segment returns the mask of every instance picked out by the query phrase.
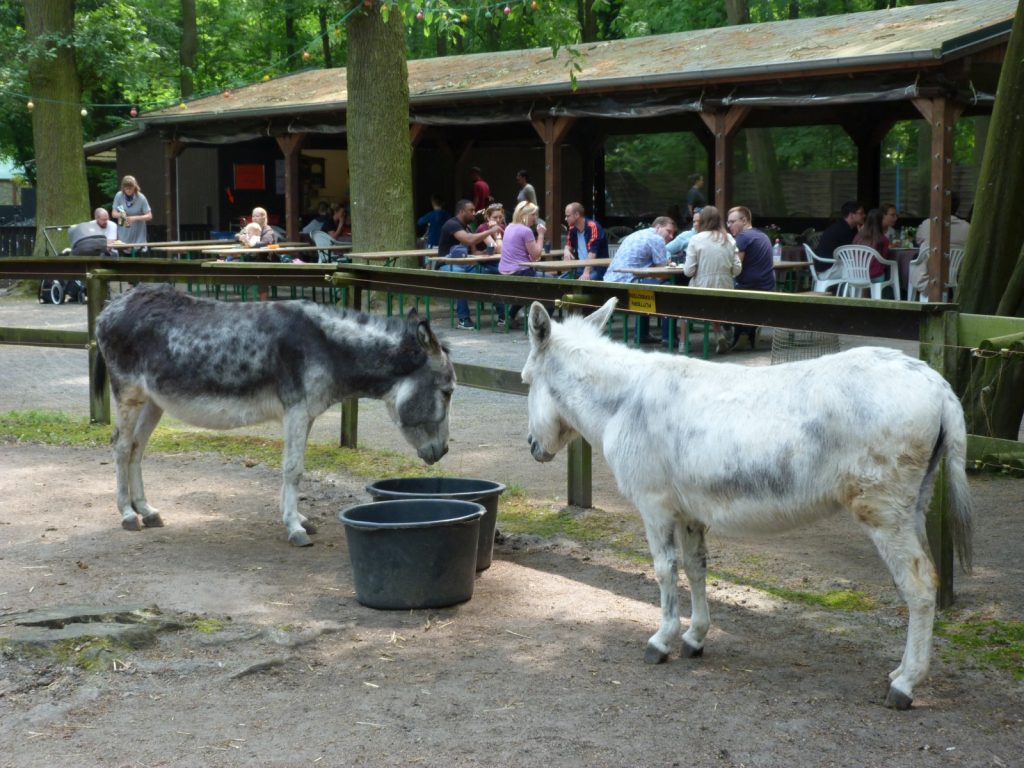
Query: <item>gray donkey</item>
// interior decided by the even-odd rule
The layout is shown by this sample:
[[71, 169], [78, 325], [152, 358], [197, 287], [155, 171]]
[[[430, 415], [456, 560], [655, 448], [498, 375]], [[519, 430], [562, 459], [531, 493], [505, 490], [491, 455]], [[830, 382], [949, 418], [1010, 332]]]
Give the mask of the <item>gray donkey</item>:
[[284, 442], [281, 508], [290, 543], [308, 546], [316, 527], [298, 512], [298, 485], [303, 472], [306, 441], [315, 418], [335, 403], [352, 396], [382, 399], [408, 442], [428, 465], [438, 461], [448, 451], [449, 409], [456, 378], [448, 350], [413, 309], [406, 318], [382, 318], [302, 301], [238, 304], [193, 298], [169, 286], [141, 285], [113, 300], [98, 317], [96, 331], [100, 355], [99, 372], [107, 368], [116, 405], [116, 424], [112, 439], [117, 471], [117, 504], [125, 530], [164, 525], [158, 511], [146, 501], [140, 465], [147, 442], [164, 411], [192, 425], [215, 429], [228, 429], [274, 420], [282, 421]]

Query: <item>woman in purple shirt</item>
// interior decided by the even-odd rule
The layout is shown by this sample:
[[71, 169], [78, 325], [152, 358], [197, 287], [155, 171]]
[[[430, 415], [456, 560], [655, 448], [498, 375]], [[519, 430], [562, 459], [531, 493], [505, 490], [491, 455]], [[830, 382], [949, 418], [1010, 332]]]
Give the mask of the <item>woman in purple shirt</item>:
[[[525, 200], [517, 204], [510, 223], [504, 231], [499, 269], [500, 274], [526, 276], [536, 276], [537, 272], [530, 266], [532, 262], [539, 261], [543, 253], [542, 244], [546, 230], [543, 225], [537, 225], [538, 206]], [[537, 226], [537, 236], [535, 237], [532, 229]]]

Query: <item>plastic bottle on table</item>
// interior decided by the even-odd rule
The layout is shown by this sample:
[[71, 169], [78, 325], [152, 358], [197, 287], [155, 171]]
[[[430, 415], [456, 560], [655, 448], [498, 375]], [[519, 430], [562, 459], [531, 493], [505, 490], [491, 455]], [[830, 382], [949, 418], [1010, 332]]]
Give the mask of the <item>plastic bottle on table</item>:
[[782, 259], [782, 249], [781, 240], [777, 238], [773, 247], [773, 262], [780, 262]]

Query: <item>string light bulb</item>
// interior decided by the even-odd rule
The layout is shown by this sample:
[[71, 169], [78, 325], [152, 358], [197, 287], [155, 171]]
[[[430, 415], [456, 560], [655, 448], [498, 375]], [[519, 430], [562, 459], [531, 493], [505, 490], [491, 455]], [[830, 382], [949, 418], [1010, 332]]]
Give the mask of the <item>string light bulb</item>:
[[26, 107], [29, 112], [33, 111], [35, 106], [33, 101], [29, 100], [26, 105]]
[[510, 15], [512, 11], [509, 5], [506, 5], [503, 9], [503, 13], [506, 17]]
[[136, 118], [138, 116], [138, 112], [137, 108], [133, 106], [130, 110], [129, 114], [132, 118]]
[[88, 113], [87, 109], [83, 107], [80, 111], [80, 115], [84, 118], [88, 115]]
[[305, 61], [309, 61], [311, 57], [310, 51], [309, 53], [308, 49], [307, 51], [303, 51], [302, 55], [302, 59]]

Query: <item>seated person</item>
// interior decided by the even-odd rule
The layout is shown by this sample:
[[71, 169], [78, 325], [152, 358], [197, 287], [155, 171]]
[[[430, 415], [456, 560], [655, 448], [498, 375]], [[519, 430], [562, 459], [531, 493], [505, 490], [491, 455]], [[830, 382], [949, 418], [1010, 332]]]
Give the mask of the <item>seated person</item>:
[[100, 207], [94, 210], [94, 219], [71, 228], [68, 234], [71, 242], [70, 253], [74, 255], [99, 255], [116, 256], [115, 245], [119, 243], [117, 236], [117, 225], [111, 219], [105, 208]]
[[325, 228], [328, 232], [335, 244], [340, 244], [343, 240], [350, 241], [352, 236], [351, 223], [348, 217], [346, 209], [343, 205], [336, 205], [332, 215], [333, 219], [332, 224]]
[[[259, 248], [275, 244], [279, 241], [277, 233], [273, 228], [268, 225], [268, 213], [263, 207], [256, 207], [252, 210], [251, 223], [244, 229], [236, 235], [236, 239], [245, 247]], [[275, 254], [269, 252], [265, 255], [261, 254], [254, 254], [247, 260], [274, 262], [279, 261]], [[255, 237], [257, 225], [259, 229], [258, 237]], [[252, 227], [252, 232], [247, 231]]]
[[[630, 273], [615, 271], [620, 268], [636, 268], [640, 269], [666, 266], [669, 260], [665, 245], [676, 236], [676, 225], [673, 219], [666, 216], [655, 218], [650, 228], [639, 230], [627, 235], [621, 242], [603, 279], [607, 282], [641, 283], [658, 283], [663, 281], [654, 277], [640, 278]], [[642, 343], [649, 341], [650, 329], [650, 316], [642, 313], [638, 319], [638, 334]]]
[[[608, 258], [608, 243], [604, 229], [593, 219], [584, 217], [584, 206], [576, 201], [567, 205], [565, 211], [565, 219], [568, 230], [563, 256], [565, 260], [579, 260], [583, 262], [598, 258]], [[603, 280], [605, 269], [586, 266], [579, 274], [579, 280]], [[571, 273], [565, 273], [562, 277], [568, 277]]]
[[[492, 255], [501, 253], [503, 233], [506, 227], [504, 207], [499, 203], [491, 203], [485, 210], [485, 220], [478, 225], [476, 232], [493, 231], [494, 226], [500, 230], [474, 245], [474, 255]], [[496, 266], [492, 273], [497, 274]], [[483, 267], [494, 265], [481, 265]]]
[[[865, 220], [865, 210], [863, 205], [857, 201], [848, 201], [842, 205], [840, 212], [840, 219], [832, 224], [824, 230], [814, 251], [819, 257], [832, 259], [836, 248], [840, 246], [852, 244], [854, 239]], [[838, 264], [816, 261], [815, 265], [819, 279], [834, 279], [841, 276], [841, 269]]]
[[427, 228], [423, 236], [426, 248], [438, 248], [441, 236], [441, 227], [451, 217], [444, 209], [440, 195], [434, 194], [431, 198], [432, 209], [417, 220], [417, 226]]
[[[500, 227], [495, 226], [474, 233], [470, 231], [470, 226], [475, 218], [475, 210], [471, 201], [463, 199], [457, 202], [455, 215], [446, 222], [442, 227], [438, 248], [438, 257], [465, 257], [476, 244], [496, 235], [500, 232]], [[471, 318], [468, 301], [461, 298], [456, 301], [457, 321], [456, 328], [463, 330], [474, 330], [476, 327]], [[440, 271], [461, 272], [469, 272], [475, 270], [475, 265], [444, 264], [439, 267]], [[500, 314], [500, 324], [504, 323], [504, 316]]]
[[261, 243], [262, 227], [257, 222], [253, 221], [244, 227], [240, 234], [239, 241], [245, 247], [260, 247]]
[[[919, 246], [919, 258], [910, 264], [909, 281], [922, 296], [926, 296], [930, 277], [928, 273], [928, 257], [920, 258], [920, 253], [929, 251], [930, 227], [930, 220], [926, 219], [917, 227], [915, 239]], [[969, 223], [956, 215], [960, 202], [958, 192], [951, 192], [950, 218], [950, 248], [961, 248], [965, 247], [970, 227]]]
[[321, 201], [318, 207], [317, 214], [301, 229], [301, 234], [310, 235], [314, 232], [322, 230], [334, 224], [329, 205], [326, 201]]

